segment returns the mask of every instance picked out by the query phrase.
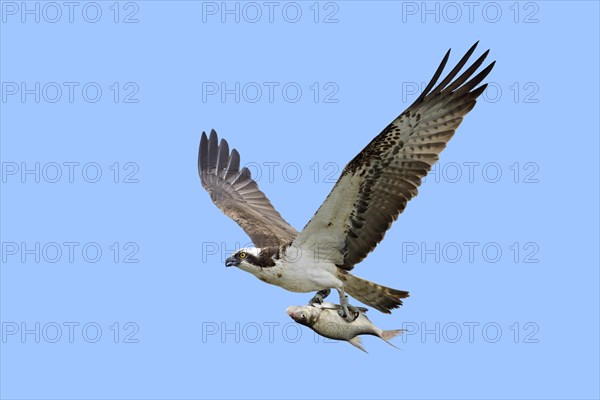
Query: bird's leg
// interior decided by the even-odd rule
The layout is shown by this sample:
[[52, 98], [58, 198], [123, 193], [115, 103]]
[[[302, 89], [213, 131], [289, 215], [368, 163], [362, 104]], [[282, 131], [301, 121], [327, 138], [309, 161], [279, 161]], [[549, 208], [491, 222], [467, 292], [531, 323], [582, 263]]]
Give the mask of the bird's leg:
[[330, 294], [331, 290], [328, 288], [329, 289], [324, 289], [317, 292], [309, 302], [308, 304], [310, 305], [323, 303], [324, 299]]
[[344, 318], [349, 322], [354, 321], [359, 315], [360, 311], [355, 307], [349, 304], [347, 296], [343, 289], [337, 289], [339, 293], [340, 297], [340, 307], [338, 311], [339, 315]]

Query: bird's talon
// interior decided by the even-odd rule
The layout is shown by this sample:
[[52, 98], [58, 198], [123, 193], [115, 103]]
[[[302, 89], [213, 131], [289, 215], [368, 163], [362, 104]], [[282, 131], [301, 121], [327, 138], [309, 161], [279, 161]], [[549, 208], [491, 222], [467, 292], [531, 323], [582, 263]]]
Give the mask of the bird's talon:
[[321, 304], [322, 304], [324, 300], [330, 293], [330, 289], [323, 289], [325, 290], [318, 291], [309, 302], [308, 305]]
[[347, 305], [343, 304], [338, 310], [338, 314], [348, 322], [350, 323], [357, 319], [360, 313], [360, 311], [355, 307], [351, 305]]
[[323, 303], [323, 297], [321, 296], [317, 293], [309, 302], [308, 305], [321, 304]]
[[353, 319], [359, 318], [358, 317], [360, 313], [359, 309], [357, 307], [350, 305], [348, 305], [348, 310], [349, 308], [350, 313], [353, 317]]

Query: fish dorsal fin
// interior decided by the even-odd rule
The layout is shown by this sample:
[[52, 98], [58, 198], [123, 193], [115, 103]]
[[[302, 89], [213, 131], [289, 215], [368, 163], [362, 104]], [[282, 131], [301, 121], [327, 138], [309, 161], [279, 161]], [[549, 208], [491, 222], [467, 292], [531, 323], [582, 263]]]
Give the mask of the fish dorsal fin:
[[[336, 304], [328, 302], [324, 302], [320, 304], [315, 304], [312, 306], [317, 307], [323, 309], [334, 310], [338, 310], [341, 306], [338, 304]], [[364, 307], [356, 307], [360, 312], [364, 314], [368, 311], [368, 309]]]
[[349, 340], [349, 343], [366, 353], [368, 353], [364, 348], [362, 345], [362, 342], [360, 337], [359, 336], [355, 336], [355, 337]]
[[313, 307], [316, 307], [321, 309], [330, 310], [337, 310], [339, 307], [339, 305], [332, 303], [328, 302], [324, 302], [320, 304], [313, 304]]

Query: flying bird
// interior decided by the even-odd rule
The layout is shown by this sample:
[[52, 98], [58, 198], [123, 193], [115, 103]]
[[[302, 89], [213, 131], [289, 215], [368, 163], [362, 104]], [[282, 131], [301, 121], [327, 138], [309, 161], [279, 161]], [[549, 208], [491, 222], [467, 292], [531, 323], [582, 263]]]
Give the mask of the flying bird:
[[409, 296], [408, 292], [387, 287], [359, 278], [351, 273], [355, 265], [361, 262], [378, 244], [410, 200], [416, 196], [422, 181], [466, 115], [472, 110], [487, 84], [478, 86], [493, 68], [495, 61], [475, 75], [490, 51], [485, 52], [463, 72], [458, 75], [476, 48], [476, 42], [441, 82], [436, 85], [450, 56], [449, 49], [426, 87], [417, 99], [346, 165], [330, 194], [301, 232], [286, 222], [254, 181], [247, 167], [240, 168], [240, 154], [234, 149], [230, 151], [227, 141], [219, 139], [213, 129], [208, 137], [204, 131], [199, 145], [198, 167], [201, 183], [217, 207], [239, 224], [250, 237], [255, 247], [240, 249], [226, 259], [225, 266], [235, 266], [254, 275], [261, 280], [294, 292], [317, 292], [308, 304], [322, 303], [332, 288], [338, 290], [340, 301], [340, 315], [351, 321], [356, 315], [356, 308], [349, 304], [347, 294], [385, 314], [402, 305], [402, 299]]

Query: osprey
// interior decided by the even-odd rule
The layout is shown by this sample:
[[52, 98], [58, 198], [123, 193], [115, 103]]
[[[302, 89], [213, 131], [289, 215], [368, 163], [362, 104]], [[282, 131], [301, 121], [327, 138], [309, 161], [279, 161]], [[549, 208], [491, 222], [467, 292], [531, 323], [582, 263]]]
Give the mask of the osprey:
[[308, 304], [321, 303], [333, 287], [340, 293], [340, 314], [349, 320], [355, 319], [356, 309], [348, 303], [347, 294], [363, 303], [387, 314], [400, 306], [409, 293], [376, 284], [355, 276], [349, 272], [374, 249], [410, 200], [417, 195], [420, 184], [468, 112], [472, 110], [487, 84], [477, 87], [493, 68], [495, 61], [473, 76], [488, 55], [489, 49], [457, 77], [476, 48], [476, 42], [442, 81], [436, 86], [450, 55], [449, 50], [421, 95], [346, 165], [333, 189], [308, 224], [299, 232], [286, 222], [259, 188], [246, 167], [240, 169], [240, 154], [234, 149], [230, 152], [228, 144], [223, 138], [219, 143], [216, 132], [212, 130], [209, 137], [203, 132], [199, 148], [198, 166], [201, 182], [215, 204], [247, 233], [256, 247], [241, 249], [226, 259], [226, 266], [235, 266], [254, 275], [263, 281], [296, 292], [317, 292]]

